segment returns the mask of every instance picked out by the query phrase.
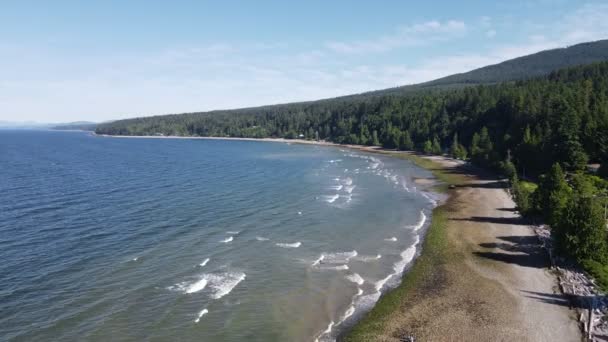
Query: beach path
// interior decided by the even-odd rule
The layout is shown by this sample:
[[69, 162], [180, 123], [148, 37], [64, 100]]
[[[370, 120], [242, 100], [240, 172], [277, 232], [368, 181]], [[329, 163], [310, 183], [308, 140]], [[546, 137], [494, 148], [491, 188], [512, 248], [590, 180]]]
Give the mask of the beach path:
[[447, 172], [462, 174], [463, 183], [450, 190], [451, 197], [446, 204], [448, 220], [446, 228], [448, 256], [443, 264], [416, 289], [386, 327], [384, 336], [376, 336], [379, 341], [397, 341], [406, 336], [414, 335], [418, 341], [581, 341], [581, 334], [568, 301], [559, 293], [556, 278], [550, 271], [548, 257], [539, 245], [532, 228], [525, 223], [515, 210], [515, 205], [506, 191], [504, 182], [468, 169], [458, 162], [443, 157], [429, 157]]

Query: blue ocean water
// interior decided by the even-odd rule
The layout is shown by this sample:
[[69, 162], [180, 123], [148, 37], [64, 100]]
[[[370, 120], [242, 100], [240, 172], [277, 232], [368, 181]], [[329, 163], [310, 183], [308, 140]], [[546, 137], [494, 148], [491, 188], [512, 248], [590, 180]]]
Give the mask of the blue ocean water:
[[247, 141], [105, 138], [81, 132], [35, 131], [0, 131], [0, 337], [10, 340], [164, 341], [169, 340], [228, 341], [329, 341], [371, 307], [383, 292], [395, 285], [417, 252], [433, 203], [430, 194], [417, 189], [412, 179], [432, 175], [404, 160], [331, 147]]

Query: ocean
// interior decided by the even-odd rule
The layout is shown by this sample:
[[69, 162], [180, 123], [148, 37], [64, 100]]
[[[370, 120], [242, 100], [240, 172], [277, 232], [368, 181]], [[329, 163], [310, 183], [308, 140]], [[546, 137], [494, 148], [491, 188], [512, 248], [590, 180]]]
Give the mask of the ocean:
[[371, 308], [383, 292], [397, 285], [417, 253], [437, 197], [415, 186], [414, 179], [432, 177], [431, 173], [405, 160], [336, 147], [250, 141], [105, 138], [82, 132], [0, 130], [0, 336], [6, 340], [171, 341], [332, 341]]

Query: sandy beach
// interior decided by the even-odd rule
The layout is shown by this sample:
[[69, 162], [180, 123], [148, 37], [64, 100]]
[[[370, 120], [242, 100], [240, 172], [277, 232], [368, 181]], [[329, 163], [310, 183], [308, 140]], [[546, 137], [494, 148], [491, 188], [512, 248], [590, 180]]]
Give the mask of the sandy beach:
[[[481, 172], [464, 167], [462, 163], [443, 157], [423, 157], [437, 165], [438, 171], [452, 175], [457, 182], [449, 191], [450, 199], [440, 208], [446, 217], [444, 230], [437, 234], [445, 234], [444, 251], [423, 251], [423, 271], [415, 270], [417, 278], [408, 283], [406, 274], [403, 289], [396, 289], [401, 295], [387, 299], [396, 303], [379, 302], [379, 306], [392, 306], [390, 312], [373, 312], [361, 321], [345, 339], [351, 341], [403, 341], [407, 337], [415, 337], [416, 341], [581, 341], [582, 337], [567, 299], [559, 293], [556, 277], [550, 272], [548, 256], [541, 248], [533, 231], [517, 214], [514, 203], [506, 191], [504, 182]], [[438, 252], [440, 257], [425, 260], [424, 255]]]

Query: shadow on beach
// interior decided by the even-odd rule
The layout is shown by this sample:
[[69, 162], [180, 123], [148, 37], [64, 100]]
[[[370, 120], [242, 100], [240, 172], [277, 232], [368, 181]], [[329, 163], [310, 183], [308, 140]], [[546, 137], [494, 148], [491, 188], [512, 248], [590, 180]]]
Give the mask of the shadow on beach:
[[496, 238], [502, 242], [495, 243], [480, 243], [479, 246], [485, 249], [499, 250], [497, 251], [487, 252], [477, 251], [472, 253], [476, 256], [492, 260], [506, 263], [519, 265], [524, 267], [541, 268], [546, 268], [550, 266], [550, 261], [546, 253], [539, 244], [539, 239], [535, 236], [501, 236]]

